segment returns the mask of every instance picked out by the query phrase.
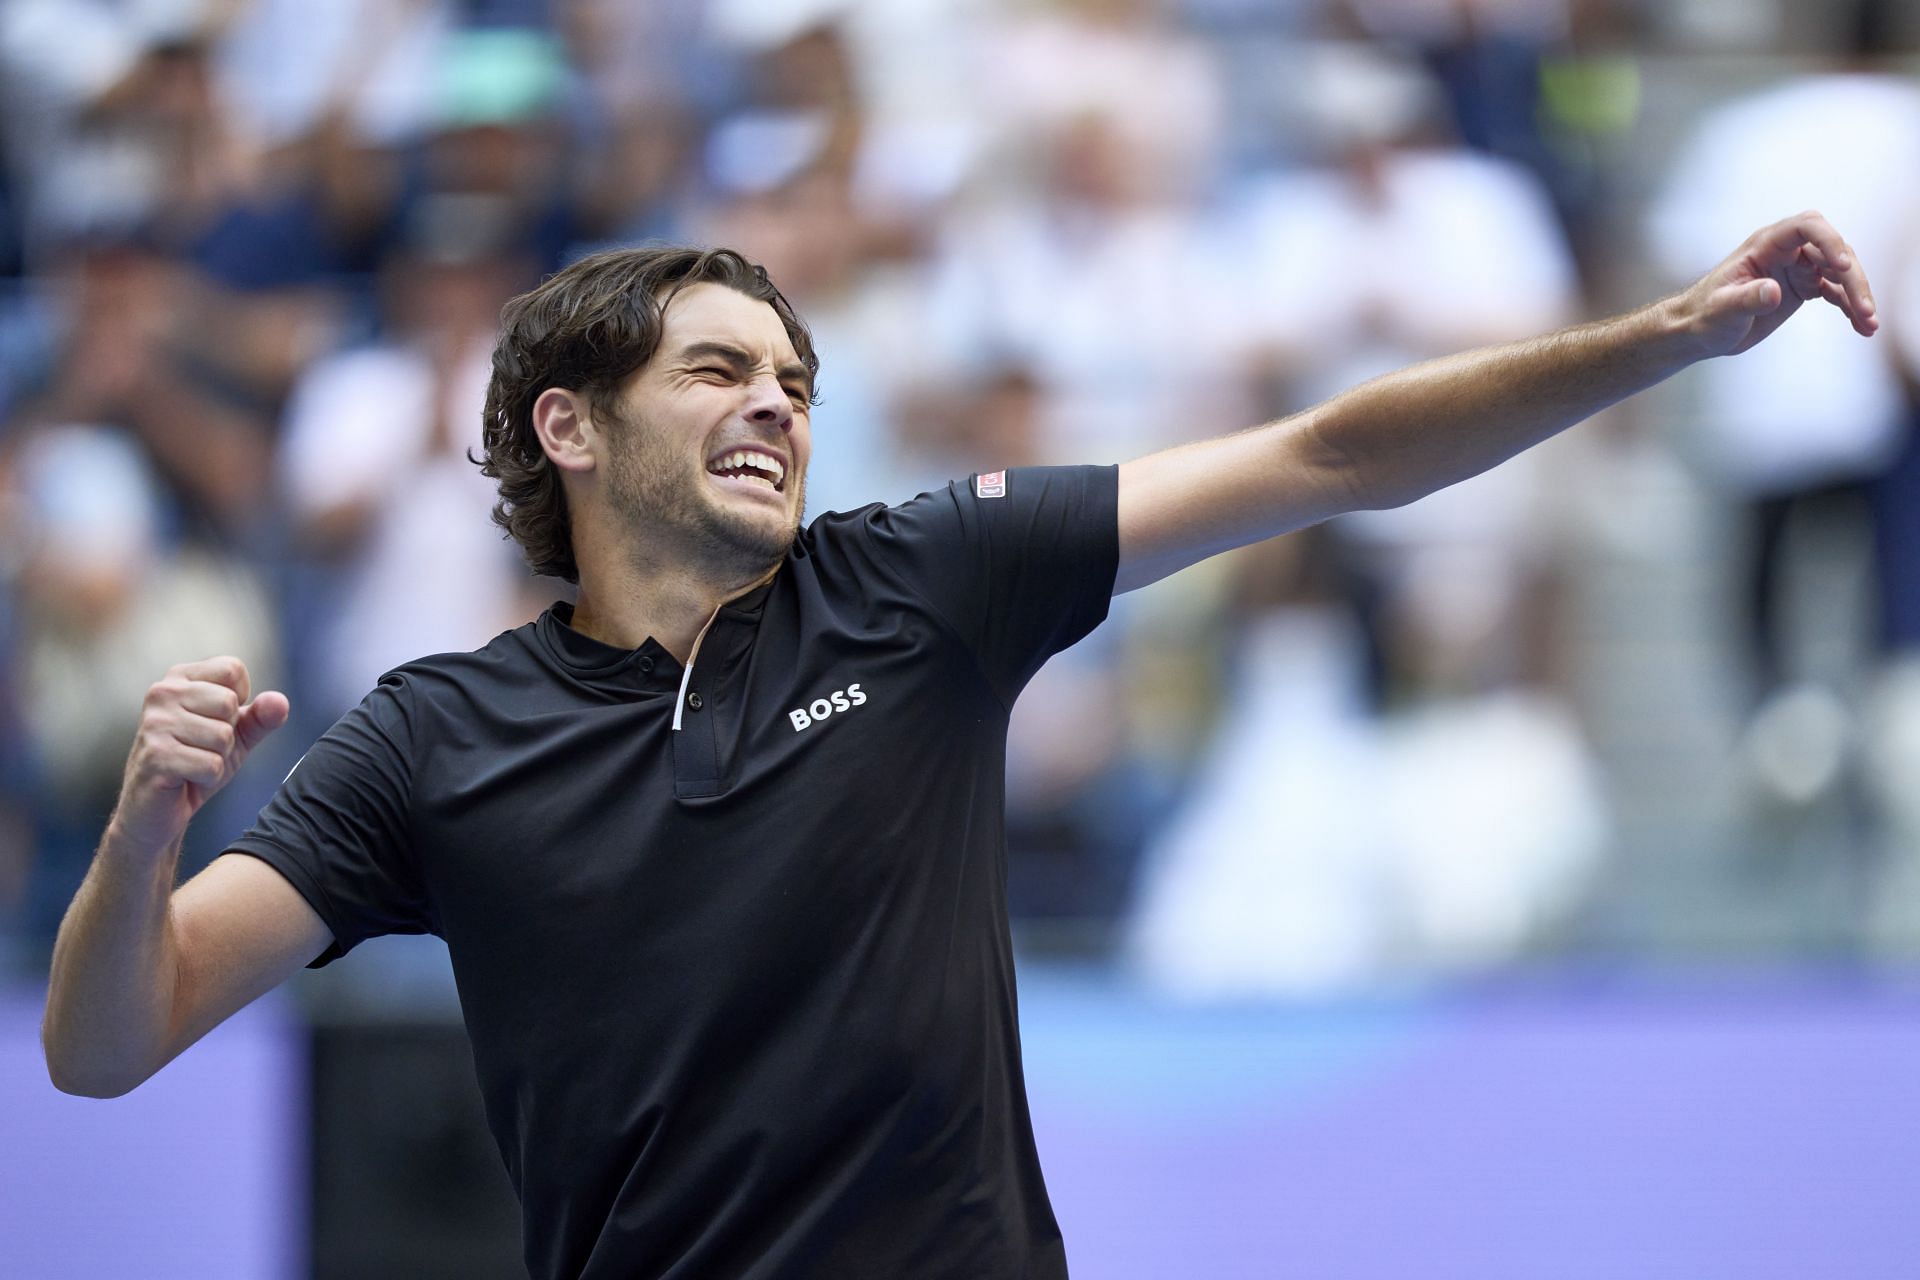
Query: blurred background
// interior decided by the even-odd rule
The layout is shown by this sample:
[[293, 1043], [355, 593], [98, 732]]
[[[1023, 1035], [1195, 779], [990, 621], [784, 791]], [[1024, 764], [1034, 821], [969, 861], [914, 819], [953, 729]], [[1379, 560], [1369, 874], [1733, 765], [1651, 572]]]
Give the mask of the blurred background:
[[1016, 711], [1009, 775], [1010, 876], [1034, 1123], [1077, 1277], [1910, 1276], [1920, 1240], [1907, 1195], [1920, 1173], [1920, 459], [1914, 432], [1920, 327], [1920, 0], [0, 0], [0, 1273], [23, 1277], [517, 1276], [518, 1216], [482, 1120], [443, 945], [387, 938], [253, 1007], [123, 1101], [66, 1099], [47, 1084], [36, 1037], [52, 939], [110, 809], [144, 688], [174, 662], [230, 651], [292, 699], [295, 716], [188, 832], [187, 875], [243, 829], [303, 748], [388, 668], [422, 653], [475, 647], [556, 599], [487, 520], [492, 491], [470, 463], [500, 303], [586, 251], [653, 239], [731, 245], [764, 262], [814, 330], [823, 359], [810, 510], [900, 500], [980, 468], [1116, 460], [1287, 414], [1391, 367], [1623, 310], [1681, 286], [1766, 221], [1818, 207], [1860, 251], [1887, 322], [1871, 343], [1823, 308], [1749, 355], [1692, 371], [1490, 474], [1402, 510], [1359, 514], [1212, 562], [1116, 602], [1108, 625], [1045, 668]]

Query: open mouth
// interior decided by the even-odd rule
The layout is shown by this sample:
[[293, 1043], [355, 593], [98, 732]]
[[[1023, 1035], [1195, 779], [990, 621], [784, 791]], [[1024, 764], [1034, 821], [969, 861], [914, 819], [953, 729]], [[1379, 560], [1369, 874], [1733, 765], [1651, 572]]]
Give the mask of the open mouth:
[[759, 449], [745, 448], [730, 451], [709, 461], [706, 469], [713, 475], [762, 483], [775, 492], [784, 492], [785, 465], [777, 456]]

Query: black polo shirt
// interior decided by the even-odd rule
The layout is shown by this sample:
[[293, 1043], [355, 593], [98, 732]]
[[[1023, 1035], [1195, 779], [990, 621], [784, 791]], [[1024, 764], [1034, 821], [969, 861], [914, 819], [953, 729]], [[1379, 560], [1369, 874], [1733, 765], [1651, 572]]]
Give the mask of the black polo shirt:
[[1005, 897], [1004, 744], [1011, 702], [1041, 664], [1105, 618], [1117, 564], [1116, 473], [1113, 468], [1034, 468], [973, 478], [900, 505], [822, 516], [803, 531], [773, 581], [721, 609], [699, 648], [682, 698], [682, 666], [654, 640], [627, 652], [572, 631], [564, 603], [473, 653], [433, 656], [397, 669], [316, 743], [234, 849], [268, 861], [308, 899], [336, 938], [316, 967], [378, 933], [435, 932], [448, 944], [489, 1121], [523, 1205], [526, 1260], [534, 1277], [882, 1280], [1053, 1280], [1067, 1269], [1034, 1148], [1021, 1068]]

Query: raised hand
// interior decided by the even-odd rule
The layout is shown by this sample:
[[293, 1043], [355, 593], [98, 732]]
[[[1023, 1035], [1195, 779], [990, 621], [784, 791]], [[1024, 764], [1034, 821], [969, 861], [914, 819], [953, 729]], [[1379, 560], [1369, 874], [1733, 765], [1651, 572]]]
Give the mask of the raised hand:
[[148, 691], [110, 828], [134, 847], [159, 854], [180, 838], [193, 815], [233, 776], [254, 746], [289, 719], [290, 703], [281, 692], [264, 692], [249, 702], [250, 680], [244, 663], [232, 656], [175, 666]]
[[1872, 336], [1879, 327], [1878, 313], [1865, 273], [1850, 246], [1820, 213], [1809, 211], [1758, 230], [1717, 267], [1674, 299], [1682, 325], [1701, 345], [1704, 356], [1738, 354], [1765, 339], [1807, 301], [1822, 299], [1841, 309], [1861, 336]]

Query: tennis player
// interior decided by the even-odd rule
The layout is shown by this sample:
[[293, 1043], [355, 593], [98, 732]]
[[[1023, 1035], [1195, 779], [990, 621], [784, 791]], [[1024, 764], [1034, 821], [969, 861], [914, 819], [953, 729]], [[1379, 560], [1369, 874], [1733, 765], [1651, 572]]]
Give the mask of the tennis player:
[[1481, 471], [1694, 362], [1751, 348], [1807, 301], [1826, 300], [1869, 336], [1879, 323], [1862, 267], [1832, 226], [1812, 212], [1766, 227], [1690, 288], [1627, 315], [1386, 375], [1285, 421], [1115, 466], [986, 472], [897, 506], [828, 514], [800, 529], [816, 360], [807, 331], [760, 269], [727, 250], [624, 249], [583, 260], [507, 305], [486, 408], [484, 470], [500, 484], [496, 516], [538, 572], [578, 584], [577, 598], [473, 652], [427, 657], [393, 671], [310, 749], [249, 830], [189, 884], [174, 888], [181, 835], [196, 811], [290, 713], [282, 693], [254, 691], [237, 657], [183, 663], [150, 688], [113, 816], [58, 937], [42, 1038], [53, 1083], [74, 1094], [120, 1096], [300, 966], [324, 966], [375, 934], [433, 932], [448, 943], [489, 1122], [524, 1208], [525, 1262], [535, 1278], [1058, 1280], [1067, 1261], [1035, 1151], [1022, 1076], [1005, 897], [1002, 772], [1009, 708], [1041, 663], [1100, 624], [1110, 600], [1203, 558], [1355, 509], [1397, 506]]

